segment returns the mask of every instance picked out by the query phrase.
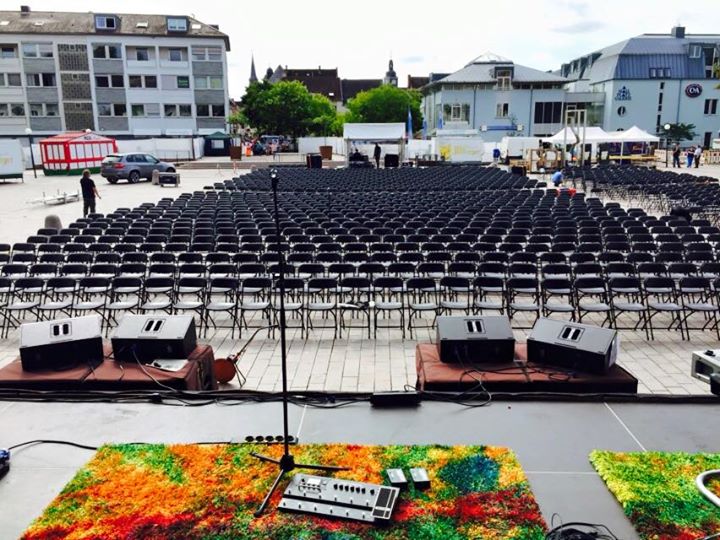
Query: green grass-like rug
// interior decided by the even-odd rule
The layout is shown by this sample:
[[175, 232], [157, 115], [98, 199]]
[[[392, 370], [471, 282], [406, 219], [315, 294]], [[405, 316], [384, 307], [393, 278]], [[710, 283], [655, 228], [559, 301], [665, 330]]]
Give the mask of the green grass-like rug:
[[418, 466], [428, 469], [432, 482], [430, 490], [416, 491], [412, 486], [402, 493], [389, 526], [380, 528], [360, 523], [284, 513], [275, 510], [286, 483], [282, 484], [265, 516], [255, 520], [252, 515], [275, 477], [275, 466], [260, 462], [249, 455], [252, 450], [280, 457], [282, 446], [228, 445], [125, 445], [103, 446], [77, 474], [25, 533], [23, 539], [176, 539], [351, 540], [365, 538], [379, 540], [543, 539], [545, 525], [524, 474], [514, 454], [506, 448], [473, 446], [365, 446], [332, 444], [295, 446], [292, 451], [299, 462], [348, 466], [350, 470], [337, 473], [336, 477], [376, 483], [386, 483], [384, 470], [390, 468], [410, 468]]
[[[720, 469], [720, 454], [692, 454], [680, 452], [670, 453], [663, 452], [621, 453], [605, 451], [594, 451], [590, 458], [593, 465], [622, 506], [641, 538], [655, 540], [695, 540], [720, 531], [720, 510], [701, 495], [694, 483], [697, 475], [707, 470]], [[720, 483], [712, 481], [708, 487], [720, 496]]]

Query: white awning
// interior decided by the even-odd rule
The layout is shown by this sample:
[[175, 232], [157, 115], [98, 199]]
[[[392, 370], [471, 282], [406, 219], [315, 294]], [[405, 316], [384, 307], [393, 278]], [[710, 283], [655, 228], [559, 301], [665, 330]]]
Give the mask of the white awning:
[[396, 142], [405, 138], [405, 123], [344, 123], [343, 138], [346, 140], [370, 142]]
[[615, 142], [659, 142], [659, 137], [653, 135], [635, 126], [634, 126], [626, 130], [612, 133]]
[[[576, 129], [580, 138], [585, 140], [586, 143], [618, 142], [616, 135], [605, 132], [602, 128], [596, 127], [578, 127]], [[542, 141], [554, 144], [577, 144], [582, 142], [582, 140], [578, 140], [572, 130], [568, 126], [551, 137]]]

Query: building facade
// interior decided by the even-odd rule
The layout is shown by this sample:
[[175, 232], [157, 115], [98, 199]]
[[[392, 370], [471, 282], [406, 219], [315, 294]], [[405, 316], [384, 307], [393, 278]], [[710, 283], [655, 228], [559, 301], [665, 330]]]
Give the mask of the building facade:
[[19, 11], [0, 11], [0, 135], [24, 136], [28, 127], [34, 135], [49, 135], [64, 131], [91, 130], [119, 137], [148, 136], [186, 136], [226, 130], [229, 103], [226, 54], [229, 49], [229, 38], [215, 27], [186, 16], [45, 12], [34, 12], [25, 6]]
[[559, 73], [570, 81], [567, 87], [572, 91], [596, 93], [603, 96], [604, 108], [601, 125], [606, 131], [625, 130], [635, 125], [651, 133], [662, 133], [664, 124], [695, 124], [696, 138], [683, 144], [698, 144], [709, 147], [713, 138], [717, 138], [720, 128], [718, 102], [720, 98], [720, 34], [708, 35], [686, 34], [684, 27], [676, 27], [668, 34], [643, 34], [581, 57], [563, 65]]
[[567, 97], [567, 78], [516, 64], [511, 60], [489, 52], [475, 59], [458, 71], [443, 77], [430, 77], [430, 83], [423, 88], [423, 111], [428, 127], [428, 132], [431, 136], [441, 129], [478, 130], [487, 142], [497, 142], [506, 136], [549, 136], [560, 130], [563, 124], [563, 110], [569, 106], [568, 101], [573, 99], [571, 107], [586, 108], [587, 95]]

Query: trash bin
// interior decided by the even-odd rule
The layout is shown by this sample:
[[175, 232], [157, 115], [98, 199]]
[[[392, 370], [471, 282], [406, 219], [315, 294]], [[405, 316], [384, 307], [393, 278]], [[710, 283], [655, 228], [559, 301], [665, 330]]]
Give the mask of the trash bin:
[[328, 145], [324, 145], [319, 147], [319, 150], [320, 154], [324, 160], [332, 160], [333, 151], [333, 147]]

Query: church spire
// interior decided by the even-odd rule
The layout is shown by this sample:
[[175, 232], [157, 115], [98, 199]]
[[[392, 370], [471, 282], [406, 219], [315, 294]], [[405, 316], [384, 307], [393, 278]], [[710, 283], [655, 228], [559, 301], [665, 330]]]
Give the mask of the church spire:
[[398, 87], [398, 80], [397, 75], [394, 69], [394, 63], [392, 59], [389, 59], [388, 69], [383, 80], [383, 84], [387, 84], [392, 85]]
[[251, 70], [249, 82], [252, 84], [258, 82], [258, 78], [257, 78], [255, 65], [254, 60], [254, 53], [251, 57]]

